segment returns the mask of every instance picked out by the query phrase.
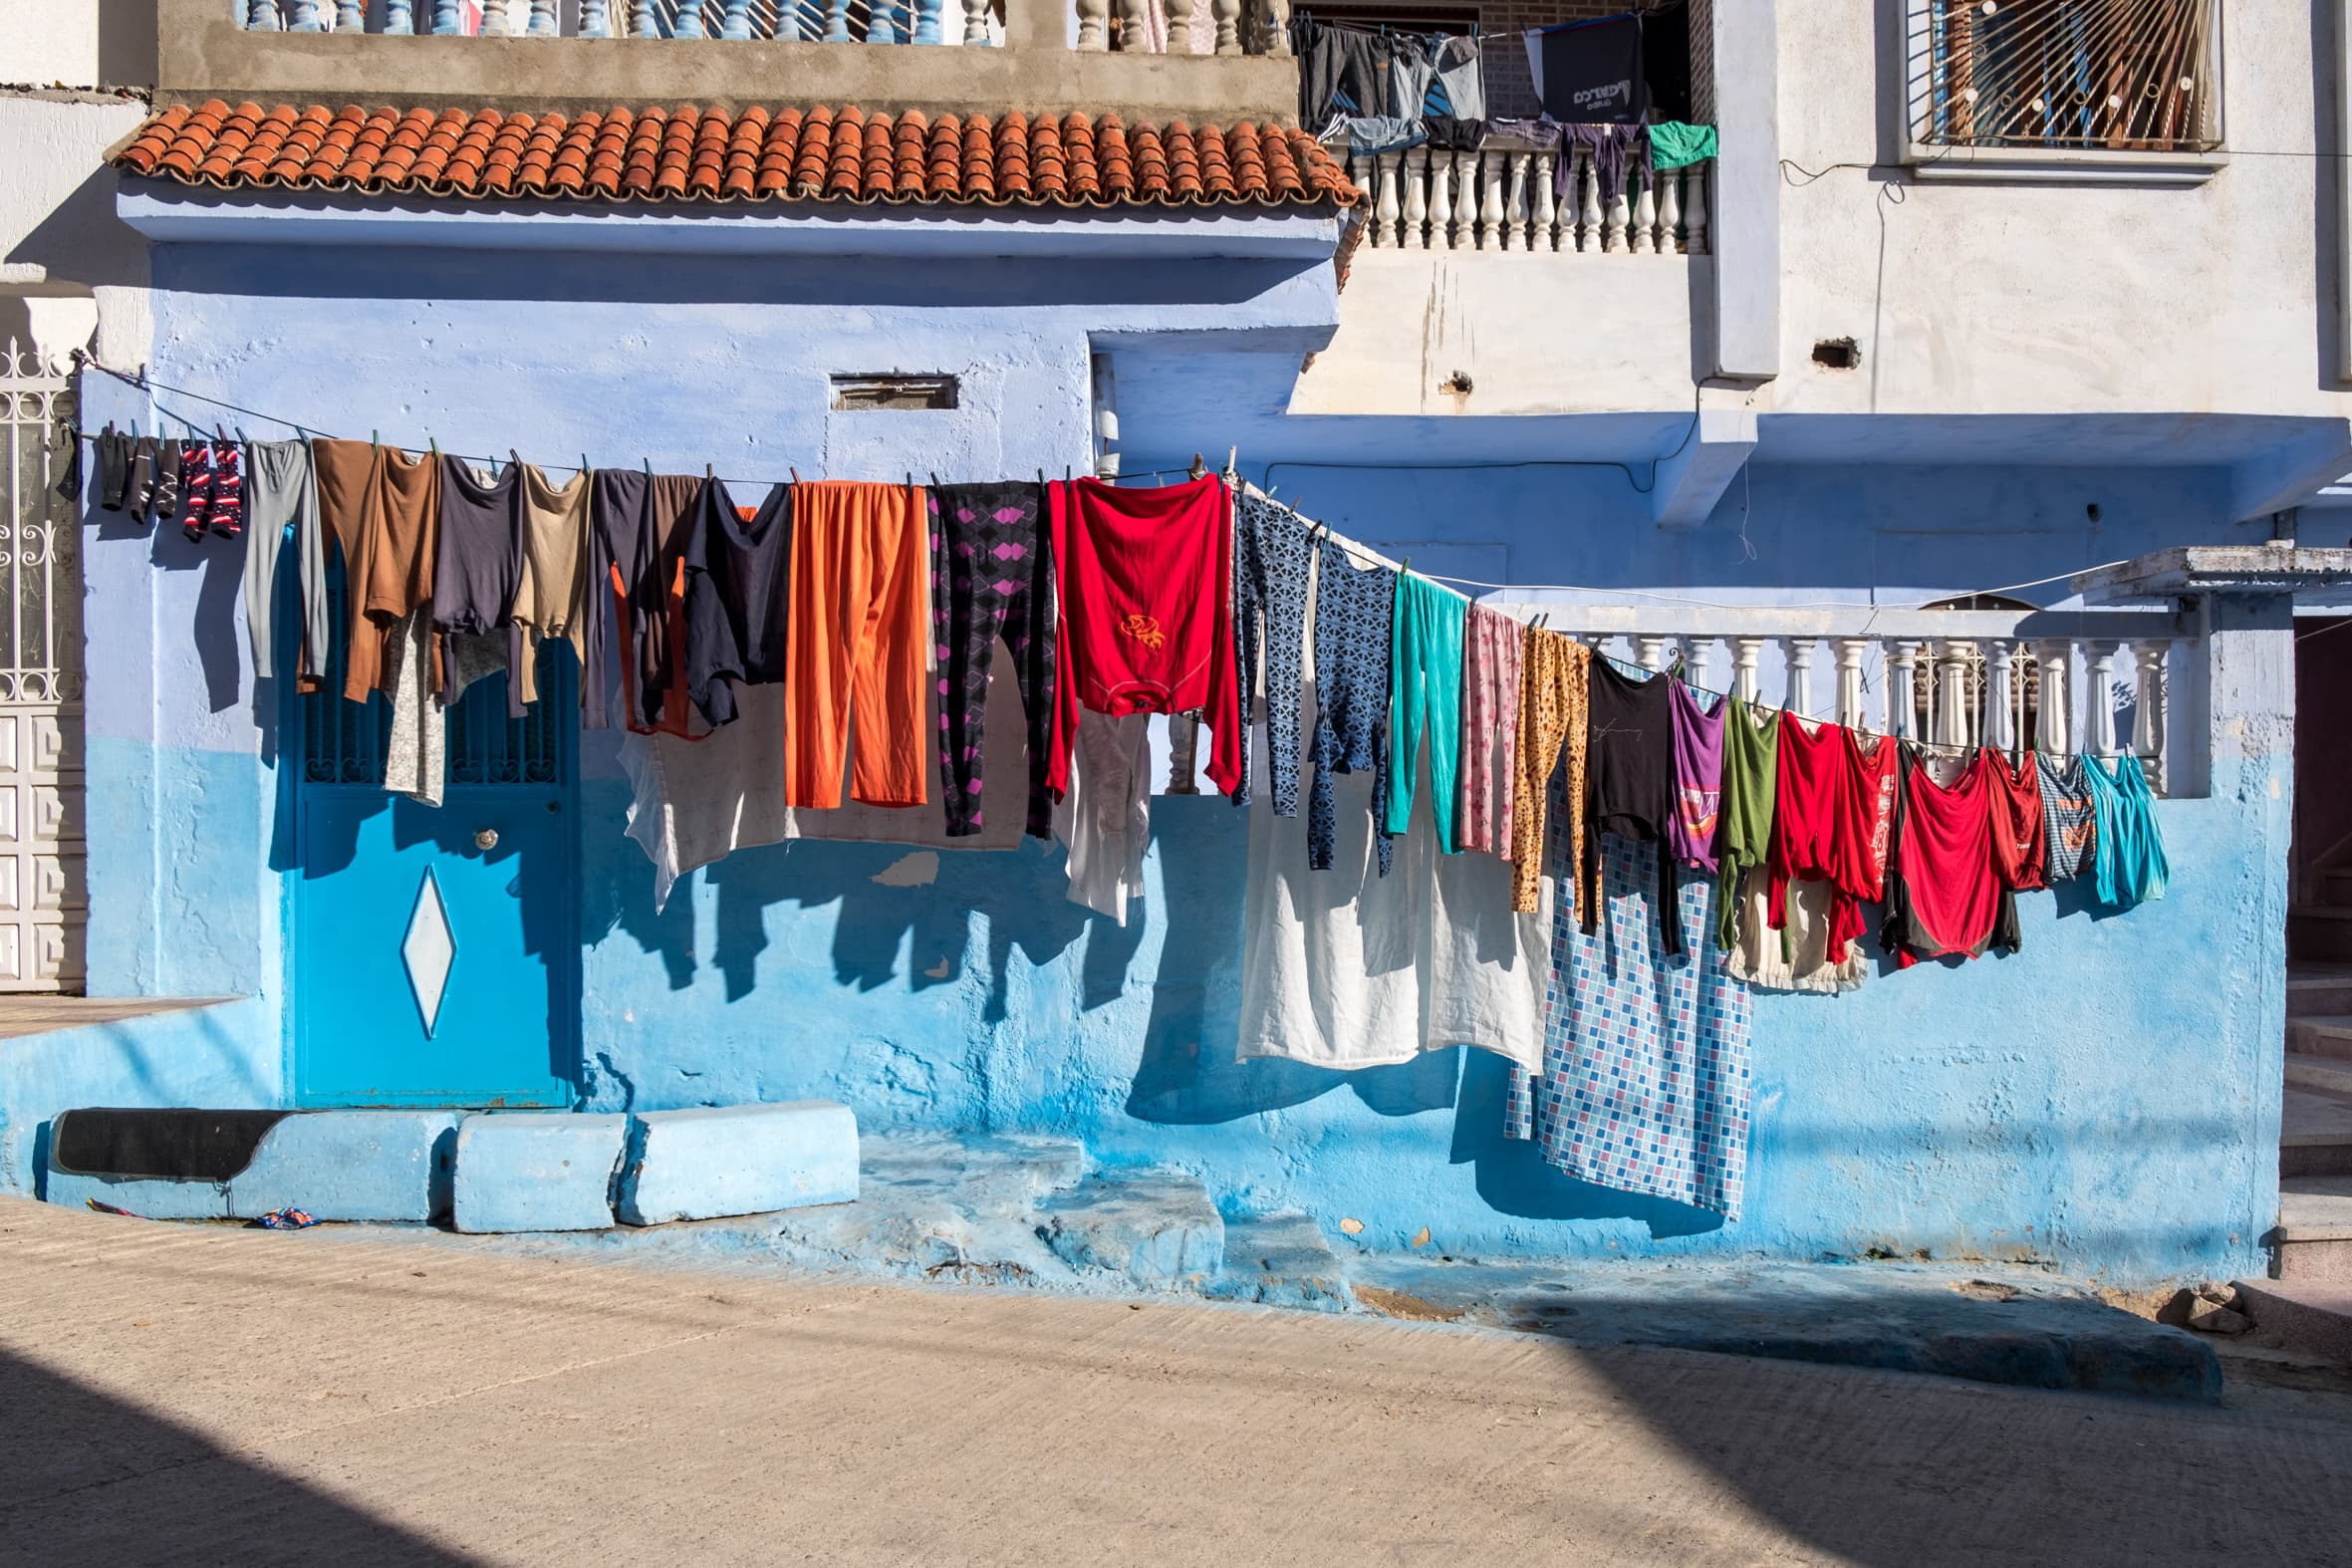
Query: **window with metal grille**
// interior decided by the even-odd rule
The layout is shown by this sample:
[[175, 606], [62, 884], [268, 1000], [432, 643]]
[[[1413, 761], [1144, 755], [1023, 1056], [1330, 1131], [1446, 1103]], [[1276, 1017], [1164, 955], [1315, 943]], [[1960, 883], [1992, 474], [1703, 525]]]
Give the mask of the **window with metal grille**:
[[1922, 145], [2205, 152], [2222, 145], [2220, 0], [1912, 0], [1907, 68], [1912, 138]]
[[[505, 673], [492, 674], [472, 683], [447, 712], [446, 782], [451, 785], [559, 783], [563, 780], [566, 732], [577, 698], [577, 664], [561, 639], [540, 644], [536, 679], [540, 698], [521, 719], [508, 717]], [[364, 704], [342, 697], [346, 650], [343, 636], [332, 638], [321, 687], [300, 697], [305, 781], [315, 785], [349, 784], [383, 787], [392, 726], [392, 703], [383, 692], [372, 693]], [[328, 570], [329, 626], [347, 628], [348, 590], [339, 556]]]

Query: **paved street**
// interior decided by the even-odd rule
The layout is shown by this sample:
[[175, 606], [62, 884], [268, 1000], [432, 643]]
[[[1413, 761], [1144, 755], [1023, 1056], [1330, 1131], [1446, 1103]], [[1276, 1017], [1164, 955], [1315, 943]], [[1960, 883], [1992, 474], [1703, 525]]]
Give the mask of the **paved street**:
[[0, 1478], [0, 1559], [12, 1563], [1138, 1563], [2011, 1562], [2342, 1563], [2352, 1536], [2352, 1394], [2233, 1384], [2221, 1410], [1653, 1350], [1581, 1350], [1539, 1337], [1223, 1308], [711, 1277], [423, 1244], [140, 1223], [0, 1200], [0, 1402], [14, 1439]]

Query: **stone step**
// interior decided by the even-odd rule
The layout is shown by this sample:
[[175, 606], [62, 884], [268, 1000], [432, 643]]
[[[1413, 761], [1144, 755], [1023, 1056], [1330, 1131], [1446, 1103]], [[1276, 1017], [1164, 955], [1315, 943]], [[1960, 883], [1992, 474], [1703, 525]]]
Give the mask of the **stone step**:
[[614, 1206], [619, 1220], [634, 1225], [744, 1215], [856, 1200], [859, 1187], [859, 1139], [854, 1113], [837, 1102], [812, 1100], [639, 1113], [633, 1116], [628, 1153]]
[[2338, 1095], [2352, 1095], [2352, 1062], [2290, 1050], [2285, 1057], [2284, 1076], [2286, 1085], [2323, 1091]]
[[2289, 1018], [2317, 1015], [2352, 1015], [2352, 965], [2319, 963], [2307, 964], [2290, 964], [2286, 984], [2286, 1005]]
[[[1067, 1282], [1073, 1273], [1039, 1233], [1038, 1204], [1078, 1185], [1087, 1174], [1084, 1149], [1072, 1140], [1012, 1135], [895, 1132], [867, 1135], [862, 1143], [858, 1201], [717, 1224], [743, 1234], [763, 1254], [822, 1269], [891, 1274], [970, 1284], [1028, 1285]], [[681, 1247], [704, 1244], [690, 1233], [679, 1238]]]
[[1212, 1298], [1310, 1310], [1346, 1312], [1356, 1304], [1346, 1262], [1311, 1216], [1299, 1210], [1284, 1210], [1226, 1220], [1224, 1229], [1223, 1270], [1206, 1288]]
[[2352, 1176], [2352, 1097], [2289, 1084], [2283, 1097], [2279, 1174], [2282, 1178], [2311, 1176]]
[[2352, 908], [2306, 905], [2291, 908], [2288, 915], [2287, 950], [2292, 959], [2339, 963], [2352, 961]]
[[2284, 1177], [2280, 1183], [2279, 1225], [2275, 1234], [2278, 1260], [2277, 1277], [2289, 1283], [2352, 1286], [2352, 1176]]
[[1220, 1273], [1224, 1258], [1226, 1227], [1198, 1177], [1174, 1170], [1146, 1168], [1103, 1173], [1042, 1202], [1038, 1212], [1038, 1235], [1056, 1256], [1077, 1273], [1120, 1276], [1134, 1288], [1200, 1292]]
[[2289, 1053], [2352, 1063], [2352, 1014], [2289, 1015], [2286, 1032], [2286, 1048]]
[[452, 1208], [453, 1226], [462, 1233], [606, 1229], [615, 1224], [611, 1200], [628, 1140], [631, 1118], [625, 1113], [587, 1114], [559, 1111], [485, 1113], [466, 1117], [458, 1126]]
[[2277, 1336], [2289, 1348], [2352, 1365], [2352, 1284], [2321, 1285], [2280, 1280], [2236, 1280], [2236, 1308], [2253, 1321], [2257, 1328]]

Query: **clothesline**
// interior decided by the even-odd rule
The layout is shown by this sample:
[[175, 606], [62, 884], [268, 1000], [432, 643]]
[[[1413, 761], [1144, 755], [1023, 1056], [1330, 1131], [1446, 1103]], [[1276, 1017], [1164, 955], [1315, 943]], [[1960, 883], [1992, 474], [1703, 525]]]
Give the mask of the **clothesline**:
[[[1490, 591], [1602, 595], [1727, 611], [1758, 608], [1636, 589], [1600, 585], [1487, 582], [1444, 573], [1424, 572], [1417, 574], [1453, 589], [1474, 588]], [[82, 353], [81, 363], [141, 391], [163, 392], [278, 424], [310, 437], [325, 437], [329, 433], [283, 416], [241, 405], [201, 392], [156, 382], [103, 364], [94, 357]], [[1973, 589], [1913, 605], [1883, 606], [1844, 601], [1785, 601], [1770, 607], [1779, 610], [1928, 610], [1948, 599], [1997, 595], [2065, 580], [2080, 573], [2126, 564], [2119, 560], [2017, 583]], [[1332, 538], [1359, 560], [1393, 570], [1403, 570], [1402, 564], [1326, 527]], [[515, 453], [493, 458], [452, 452], [445, 454], [467, 463], [500, 464], [515, 460]], [[1170, 468], [1120, 475], [1121, 479], [1152, 478], [1190, 471], [1186, 468]], [[586, 472], [586, 463], [532, 462], [532, 467]], [[780, 479], [720, 478], [729, 485], [771, 485], [791, 481]], [[1313, 522], [1268, 491], [1256, 492], [1314, 526]], [[389, 442], [377, 442], [408, 455], [420, 455], [422, 450]], [[157, 407], [192, 429], [201, 429], [196, 421]], [[96, 432], [75, 430], [80, 440], [95, 440]]]
[[[1749, 608], [1639, 590], [1580, 585], [1551, 585], [1490, 582], [1437, 573], [1415, 573], [1469, 603], [1479, 602], [1461, 590], [1470, 588], [1517, 593], [1611, 594], [1713, 609], [1738, 609]], [[323, 431], [275, 414], [237, 404], [191, 390], [173, 387], [107, 366], [92, 357], [84, 356], [84, 363], [130, 386], [196, 399], [224, 409], [283, 425], [307, 436], [325, 435]], [[1411, 571], [1409, 558], [1392, 558], [1308, 517], [1253, 484], [1246, 484], [1244, 490], [1282, 508], [1302, 524], [1321, 533], [1358, 562], [1403, 574]], [[1958, 598], [2000, 594], [2060, 581], [2077, 574], [2066, 572], [2024, 582], [1966, 591]], [[1964, 757], [1978, 747], [1898, 736], [1918, 751]], [[1849, 602], [1798, 602], [1773, 607], [1783, 609], [1865, 609]], [[446, 453], [461, 462], [492, 464], [518, 459], [511, 451], [505, 459]], [[1600, 654], [1626, 670], [1653, 673], [1639, 663], [1604, 652]], [[1753, 710], [1776, 714], [1794, 709], [1750, 699], [1744, 704]], [[583, 453], [582, 463], [531, 464], [538, 467], [583, 472], [590, 471]], [[1719, 698], [1729, 694], [1695, 683], [1685, 674], [1679, 676], [1698, 694]], [[1145, 471], [1125, 477], [1150, 478], [1176, 473], [1189, 473], [1187, 467]], [[788, 480], [720, 479], [722, 483], [747, 485], [784, 483]], [[400, 452], [417, 455], [417, 449], [380, 441]], [[194, 429], [201, 428], [196, 422], [176, 413], [169, 414]], [[1817, 720], [1800, 712], [1795, 715], [1802, 721], [1816, 723], [1835, 720]], [[75, 431], [81, 439], [95, 439], [95, 432]], [[2045, 753], [2061, 757], [2105, 753]], [[1937, 601], [1930, 601], [1909, 608], [1925, 610]], [[1860, 726], [1863, 733], [1874, 735], [1887, 733]], [[1549, 614], [1541, 607], [1534, 607], [1537, 615]], [[1682, 663], [1679, 653], [1675, 664], [1679, 671]]]
[[[1404, 561], [1394, 560], [1312, 520], [1252, 485], [1247, 485], [1247, 492], [1283, 509], [1304, 526], [1318, 530], [1346, 553], [1363, 564], [1404, 574], [1410, 570]], [[1741, 700], [1750, 710], [1775, 715], [1790, 713], [1802, 722], [1815, 725], [1837, 723], [1839, 727], [1854, 728], [1866, 735], [1887, 737], [1891, 733], [1866, 726], [1845, 725], [1836, 720], [1816, 718], [1785, 706], [1747, 698]], [[1973, 745], [1924, 740], [1908, 736], [1892, 736], [1918, 751], [1963, 757], [1983, 748]], [[1684, 670], [1684, 662], [1678, 650], [1672, 670], [1696, 694], [1727, 700], [1730, 693], [1696, 683]], [[1618, 667], [1645, 677], [1658, 673], [1635, 661], [1596, 648], [1594, 653]], [[1413, 573], [1436, 583], [1469, 604], [1480, 603], [1450, 586], [1468, 580], [1444, 578], [1437, 574]], [[2115, 756], [2123, 753], [2094, 753], [2052, 752], [2036, 747], [2042, 754], [2061, 759], [2076, 756]], [[1536, 588], [1504, 584], [1472, 584], [1478, 586], [1526, 591], [1546, 591]], [[2026, 747], [2004, 748], [2015, 754], [2022, 754]], [[1534, 607], [1538, 616], [1550, 614], [1541, 607]], [[2000, 590], [1981, 590], [1982, 594]]]

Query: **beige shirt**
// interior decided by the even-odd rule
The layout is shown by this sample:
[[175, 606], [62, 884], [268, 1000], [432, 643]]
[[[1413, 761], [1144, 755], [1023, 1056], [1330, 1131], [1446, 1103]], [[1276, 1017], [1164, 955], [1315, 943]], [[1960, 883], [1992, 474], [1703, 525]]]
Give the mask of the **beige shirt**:
[[1848, 940], [1844, 954], [1830, 954], [1828, 936], [1833, 889], [1826, 881], [1794, 881], [1787, 888], [1785, 931], [1772, 929], [1767, 922], [1768, 883], [1765, 868], [1750, 868], [1741, 879], [1737, 912], [1736, 940], [1724, 962], [1728, 973], [1758, 989], [1836, 993], [1859, 988], [1867, 976], [1867, 960], [1858, 941]]
[[522, 702], [536, 701], [536, 648], [543, 639], [560, 638], [572, 643], [576, 656], [584, 652], [590, 554], [587, 545], [591, 485], [588, 471], [578, 472], [567, 487], [557, 490], [537, 466], [523, 465], [522, 559], [511, 620], [526, 642], [520, 665], [520, 694]]

